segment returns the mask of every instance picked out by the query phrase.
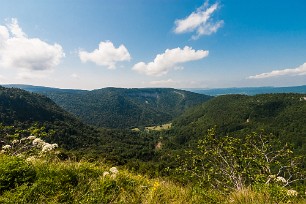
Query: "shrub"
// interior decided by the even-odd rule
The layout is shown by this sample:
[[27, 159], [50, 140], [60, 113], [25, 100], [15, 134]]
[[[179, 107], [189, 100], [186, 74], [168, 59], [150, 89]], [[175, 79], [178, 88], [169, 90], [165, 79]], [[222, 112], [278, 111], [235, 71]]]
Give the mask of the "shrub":
[[36, 172], [34, 168], [31, 164], [29, 164], [21, 158], [4, 155], [0, 155], [0, 194], [7, 190], [13, 189], [21, 185], [26, 184], [30, 184], [34, 182], [36, 177]]

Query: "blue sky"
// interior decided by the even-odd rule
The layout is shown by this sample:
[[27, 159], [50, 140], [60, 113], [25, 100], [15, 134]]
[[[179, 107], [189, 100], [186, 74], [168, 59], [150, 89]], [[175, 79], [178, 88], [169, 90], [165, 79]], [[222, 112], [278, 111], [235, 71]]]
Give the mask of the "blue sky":
[[306, 2], [302, 0], [220, 0], [216, 1], [182, 0], [39, 0], [1, 0], [0, 15], [0, 84], [18, 83], [65, 88], [92, 89], [107, 87], [163, 87], [186, 88], [204, 88], [258, 86], [289, 86], [306, 84]]

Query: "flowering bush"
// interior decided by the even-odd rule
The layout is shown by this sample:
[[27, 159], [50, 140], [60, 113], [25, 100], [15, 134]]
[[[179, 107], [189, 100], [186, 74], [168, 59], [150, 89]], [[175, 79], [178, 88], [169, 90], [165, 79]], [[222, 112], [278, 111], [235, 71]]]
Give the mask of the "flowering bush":
[[54, 143], [55, 144], [51, 144], [46, 142], [40, 138], [36, 138], [35, 136], [28, 136], [30, 137], [23, 138], [19, 140], [13, 140], [9, 146], [9, 144], [2, 146], [2, 151], [0, 152], [10, 155], [22, 155], [20, 154], [26, 155], [41, 154], [45, 153], [50, 152], [55, 149], [58, 148], [58, 145]]
[[2, 126], [0, 123], [0, 136], [3, 138], [1, 142], [3, 147], [0, 146], [1, 153], [4, 154], [14, 156], [26, 156], [24, 157], [38, 156], [40, 157], [49, 155], [59, 146], [56, 144], [51, 144], [45, 141], [40, 137], [44, 137], [48, 135], [44, 130], [44, 128], [37, 128], [36, 126], [32, 127], [27, 130], [21, 130], [12, 126]]

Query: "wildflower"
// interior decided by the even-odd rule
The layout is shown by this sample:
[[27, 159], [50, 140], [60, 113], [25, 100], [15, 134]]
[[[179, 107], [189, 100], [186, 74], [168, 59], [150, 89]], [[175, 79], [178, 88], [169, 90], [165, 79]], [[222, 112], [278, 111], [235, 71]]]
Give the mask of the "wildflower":
[[27, 138], [28, 140], [32, 140], [36, 139], [36, 136], [30, 135], [32, 136], [28, 136]]
[[156, 191], [157, 189], [160, 185], [161, 184], [157, 181], [155, 181], [153, 185], [152, 191]]
[[113, 168], [109, 168], [111, 169], [109, 170], [112, 174], [116, 174], [119, 173], [118, 169], [115, 167], [111, 167]]
[[276, 177], [276, 179], [277, 182], [287, 183], [287, 180], [284, 178], [280, 176]]
[[104, 171], [106, 172], [103, 172], [103, 177], [105, 177], [109, 175], [110, 173], [108, 171]]
[[56, 144], [54, 144], [44, 143], [42, 150], [42, 152], [47, 152], [51, 151], [57, 147], [59, 146]]
[[290, 196], [297, 196], [298, 194], [298, 192], [294, 190], [287, 190], [287, 195]]
[[113, 179], [117, 178], [116, 177], [116, 174], [112, 174], [110, 177]]
[[13, 145], [19, 143], [19, 140], [15, 140], [17, 139], [14, 140], [11, 142]]
[[3, 151], [4, 150], [7, 150], [11, 148], [11, 145], [6, 145], [2, 146]]
[[58, 148], [58, 144], [54, 143], [53, 145], [52, 143], [53, 148]]
[[33, 156], [30, 157], [29, 157], [25, 160], [28, 162], [32, 162], [37, 159]]
[[45, 144], [45, 143], [42, 139], [38, 138], [37, 138], [33, 140], [32, 144], [35, 146], [39, 147], [43, 147]]

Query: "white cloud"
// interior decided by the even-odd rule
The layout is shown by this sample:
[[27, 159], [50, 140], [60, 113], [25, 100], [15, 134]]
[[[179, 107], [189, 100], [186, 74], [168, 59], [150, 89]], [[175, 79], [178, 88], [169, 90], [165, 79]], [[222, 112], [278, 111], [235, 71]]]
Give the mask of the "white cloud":
[[22, 30], [19, 26], [18, 23], [17, 19], [13, 18], [12, 20], [11, 18], [11, 23], [8, 23], [7, 26], [12, 34], [14, 36], [18, 38], [26, 38], [27, 36]]
[[99, 47], [100, 48], [96, 49], [92, 52], [83, 51], [79, 51], [79, 55], [80, 59], [84, 64], [88, 61], [94, 62], [96, 64], [102, 66], [107, 66], [109, 70], [110, 69], [115, 69], [116, 67], [116, 63], [122, 61], [130, 61], [131, 57], [128, 51], [124, 45], [121, 45], [117, 48], [114, 47], [113, 43], [109, 41], [104, 41], [106, 42], [100, 42]]
[[172, 85], [177, 83], [175, 81], [171, 79], [167, 79], [167, 80], [152, 81], [150, 83], [151, 85], [162, 86], [167, 86]]
[[70, 76], [73, 78], [78, 79], [80, 78], [78, 74], [74, 73]]
[[62, 48], [59, 44], [54, 44], [52, 45], [37, 38], [28, 38], [26, 34], [22, 30], [19, 26], [17, 19], [13, 19], [5, 26], [0, 26], [0, 67], [8, 69], [16, 69], [19, 76], [27, 75], [27, 77], [30, 77], [31, 73], [40, 72], [40, 74], [33, 74], [33, 77], [37, 76], [41, 77], [44, 73], [50, 72], [59, 64], [61, 60], [65, 55]]
[[178, 65], [185, 62], [198, 60], [203, 58], [207, 56], [209, 52], [205, 50], [197, 50], [197, 51], [191, 48], [191, 47], [186, 46], [182, 49], [180, 48], [168, 49], [163, 53], [156, 56], [153, 62], [150, 62], [147, 64], [143, 62], [140, 62], [134, 65], [132, 69], [140, 73], [148, 75], [159, 76], [167, 74], [171, 69], [178, 69]]
[[223, 26], [224, 22], [223, 20], [215, 21], [212, 17], [212, 16], [219, 7], [218, 3], [212, 4], [214, 5], [209, 5], [208, 1], [205, 2], [205, 3], [194, 12], [193, 12], [187, 17], [183, 19], [176, 20], [175, 22], [176, 28], [175, 26], [174, 32], [178, 34], [182, 33], [191, 32], [196, 32], [196, 34], [192, 36], [192, 39], [198, 39], [200, 36], [205, 35], [210, 35], [216, 32], [217, 32], [217, 30]]
[[291, 76], [306, 75], [306, 63], [304, 63], [304, 64], [296, 68], [288, 69], [278, 70], [274, 70], [270, 72], [260, 74], [248, 77], [251, 79], [257, 79], [268, 78], [282, 76]]

